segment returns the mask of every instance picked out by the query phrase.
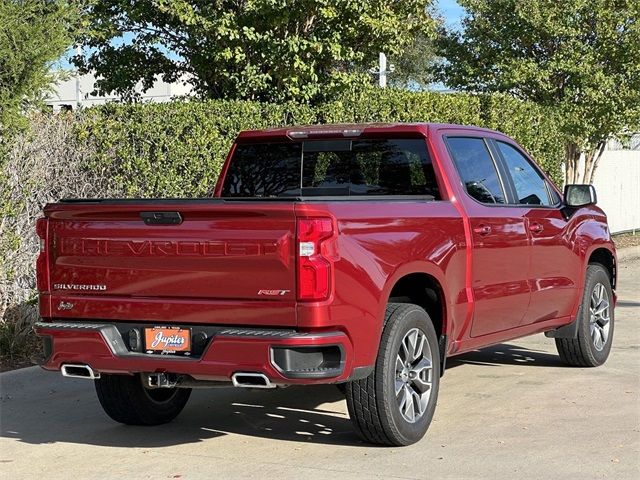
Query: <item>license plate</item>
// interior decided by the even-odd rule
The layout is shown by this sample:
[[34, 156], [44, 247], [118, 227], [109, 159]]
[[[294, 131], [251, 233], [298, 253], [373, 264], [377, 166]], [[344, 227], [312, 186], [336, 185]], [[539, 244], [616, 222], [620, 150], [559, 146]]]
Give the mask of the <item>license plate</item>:
[[145, 351], [148, 353], [167, 354], [190, 355], [191, 349], [191, 333], [190, 329], [184, 329], [177, 327], [154, 327], [152, 328], [145, 328]]

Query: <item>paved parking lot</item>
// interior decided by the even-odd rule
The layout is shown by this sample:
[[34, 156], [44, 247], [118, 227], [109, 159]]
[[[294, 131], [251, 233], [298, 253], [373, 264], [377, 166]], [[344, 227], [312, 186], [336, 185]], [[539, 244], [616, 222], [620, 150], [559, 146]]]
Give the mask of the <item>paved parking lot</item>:
[[538, 335], [465, 355], [451, 361], [441, 387], [438, 408], [426, 439], [406, 448], [377, 448], [361, 443], [352, 430], [343, 397], [335, 387], [292, 388], [276, 391], [196, 390], [183, 414], [172, 424], [151, 428], [121, 426], [110, 421], [102, 411], [89, 381], [65, 379], [36, 367], [0, 374], [0, 475], [5, 479], [30, 478], [157, 478], [261, 478], [296, 479], [338, 477], [342, 478], [461, 479], [471, 478], [496, 479], [639, 479], [640, 472], [640, 260], [621, 264], [615, 337], [611, 357], [604, 367], [593, 369], [568, 368], [559, 362], [552, 340]]

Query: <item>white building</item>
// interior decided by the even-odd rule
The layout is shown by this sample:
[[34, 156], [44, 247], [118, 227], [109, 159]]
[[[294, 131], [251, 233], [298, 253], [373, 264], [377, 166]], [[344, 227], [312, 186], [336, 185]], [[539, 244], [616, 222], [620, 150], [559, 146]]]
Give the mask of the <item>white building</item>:
[[[73, 110], [80, 106], [85, 107], [112, 102], [120, 101], [119, 95], [97, 96], [91, 95], [96, 79], [94, 75], [76, 75], [72, 74], [67, 80], [59, 82], [45, 100], [46, 104], [53, 107], [53, 111], [68, 110]], [[140, 84], [136, 88], [136, 92], [140, 93], [140, 100], [144, 102], [166, 102], [175, 97], [188, 96], [193, 93], [193, 88], [186, 75], [180, 81], [173, 83], [168, 83], [158, 79], [152, 88], [143, 93]]]

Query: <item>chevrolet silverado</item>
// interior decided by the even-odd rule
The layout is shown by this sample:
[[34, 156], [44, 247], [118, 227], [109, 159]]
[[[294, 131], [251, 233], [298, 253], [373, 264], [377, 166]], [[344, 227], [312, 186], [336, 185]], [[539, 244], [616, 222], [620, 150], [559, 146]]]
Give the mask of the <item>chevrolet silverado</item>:
[[616, 272], [616, 256], [604, 213], [597, 206], [593, 186], [566, 185], [563, 195], [517, 143], [499, 132], [468, 126], [436, 124], [356, 124], [281, 128], [243, 132], [236, 138], [210, 199], [70, 199], [47, 205], [36, 226], [42, 248], [36, 263], [41, 321], [34, 326], [45, 347], [44, 369], [61, 371], [64, 376], [94, 380], [99, 400], [109, 417], [126, 424], [153, 425], [171, 421], [182, 411], [193, 387], [267, 388], [328, 383], [341, 385], [356, 432], [366, 441], [386, 445], [408, 445], [422, 438], [431, 422], [447, 358], [504, 341], [542, 332], [554, 339], [561, 359], [572, 366], [597, 366], [606, 361], [613, 339]]

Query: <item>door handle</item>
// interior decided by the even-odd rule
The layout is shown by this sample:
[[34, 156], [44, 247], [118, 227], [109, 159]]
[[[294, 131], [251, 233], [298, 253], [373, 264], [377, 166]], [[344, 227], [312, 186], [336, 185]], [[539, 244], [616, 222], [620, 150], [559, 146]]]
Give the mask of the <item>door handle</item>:
[[544, 228], [543, 227], [540, 223], [534, 223], [529, 226], [529, 230], [534, 233], [538, 233], [542, 232]]
[[481, 225], [479, 226], [474, 228], [473, 231], [478, 234], [483, 235], [488, 235], [492, 230], [491, 226], [487, 225]]

